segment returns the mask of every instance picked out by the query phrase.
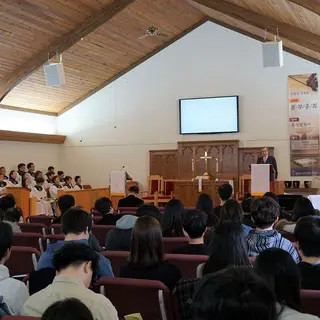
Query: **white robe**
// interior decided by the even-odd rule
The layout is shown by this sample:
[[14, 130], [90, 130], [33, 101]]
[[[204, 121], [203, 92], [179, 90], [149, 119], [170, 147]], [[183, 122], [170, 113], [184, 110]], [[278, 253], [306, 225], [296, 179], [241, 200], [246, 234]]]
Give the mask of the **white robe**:
[[37, 201], [36, 207], [37, 215], [39, 215], [43, 214], [47, 216], [51, 216], [53, 215], [53, 211], [51, 205], [52, 204], [48, 201], [47, 200], [47, 193], [45, 189], [43, 188], [39, 191], [36, 187], [32, 187], [30, 195], [30, 197], [36, 197]]
[[77, 185], [74, 185], [73, 189], [76, 191], [83, 190], [83, 186], [81, 189], [80, 186], [76, 184]]
[[47, 181], [47, 179], [44, 183], [43, 187], [47, 190], [49, 190], [50, 186], [54, 185], [53, 184], [53, 183]]
[[65, 185], [63, 188], [64, 191], [73, 191], [74, 190], [73, 186], [72, 188], [69, 188]]
[[57, 186], [53, 184], [53, 185], [50, 186], [49, 191], [50, 197], [53, 199], [57, 199], [58, 197], [57, 193], [59, 189], [60, 190], [64, 190], [62, 188], [58, 188]]
[[21, 184], [19, 182], [16, 184], [15, 184], [9, 180], [6, 180], [7, 184], [7, 187], [12, 188], [16, 188], [21, 187]]
[[26, 179], [28, 179], [33, 187], [34, 185], [35, 187], [36, 183], [34, 177], [28, 172], [25, 174]]

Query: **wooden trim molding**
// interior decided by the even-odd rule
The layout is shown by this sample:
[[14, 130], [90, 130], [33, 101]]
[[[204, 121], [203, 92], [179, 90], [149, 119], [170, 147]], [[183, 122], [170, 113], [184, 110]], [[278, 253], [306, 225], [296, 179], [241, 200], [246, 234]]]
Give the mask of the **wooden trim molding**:
[[66, 136], [62, 135], [54, 135], [44, 134], [34, 133], [20, 132], [12, 131], [0, 130], [0, 140], [11, 141], [29, 142], [40, 143], [58, 144], [62, 144], [65, 142]]
[[317, 14], [320, 15], [320, 0], [286, 0], [292, 3], [296, 4]]
[[46, 111], [32, 109], [28, 109], [20, 107], [11, 106], [2, 104], [0, 104], [0, 109], [5, 109], [15, 111], [25, 112], [30, 113], [40, 114], [45, 115], [58, 117], [58, 113]]
[[52, 58], [58, 53], [62, 53], [68, 49], [83, 38], [104, 24], [113, 17], [126, 8], [126, 7], [134, 2], [134, 0], [116, 0], [104, 8], [104, 10], [97, 15], [90, 18], [67, 34], [58, 39], [55, 43], [49, 45], [48, 47], [34, 55], [32, 58], [25, 62], [15, 70], [7, 77], [2, 80], [0, 84], [0, 102], [4, 99], [9, 92], [23, 80], [48, 61], [48, 58]]

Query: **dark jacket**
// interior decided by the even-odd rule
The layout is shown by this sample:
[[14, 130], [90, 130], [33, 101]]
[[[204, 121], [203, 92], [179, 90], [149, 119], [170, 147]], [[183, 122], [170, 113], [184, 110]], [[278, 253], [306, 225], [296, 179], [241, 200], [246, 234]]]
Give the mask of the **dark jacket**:
[[171, 253], [176, 254], [183, 254], [200, 255], [209, 255], [209, 249], [207, 245], [205, 244], [187, 244], [189, 245], [179, 248], [176, 249]]
[[270, 179], [270, 181], [276, 180], [278, 176], [278, 172], [277, 163], [275, 157], [271, 156], [268, 156], [266, 160], [266, 162], [264, 162], [263, 157], [259, 157], [257, 161], [257, 164], [271, 164], [273, 166], [275, 173], [271, 170]]
[[300, 270], [301, 278], [301, 288], [307, 290], [320, 290], [320, 265], [318, 264], [313, 265], [305, 262], [299, 262], [298, 266]]
[[116, 225], [116, 222], [123, 216], [119, 214], [118, 215], [112, 214], [111, 214], [105, 214], [99, 221], [94, 224], [99, 225]]
[[144, 202], [143, 200], [133, 195], [130, 195], [124, 198], [119, 200], [118, 204], [118, 208], [131, 207], [140, 207]]

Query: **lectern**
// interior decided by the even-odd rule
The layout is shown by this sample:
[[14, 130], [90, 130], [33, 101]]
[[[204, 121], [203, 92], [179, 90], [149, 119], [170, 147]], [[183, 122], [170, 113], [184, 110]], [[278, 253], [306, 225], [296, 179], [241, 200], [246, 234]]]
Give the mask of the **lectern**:
[[271, 165], [269, 164], [252, 164], [251, 167], [251, 194], [254, 196], [263, 196], [264, 194], [265, 193], [270, 191], [270, 175]]
[[124, 171], [111, 171], [110, 174], [110, 195], [112, 200], [113, 208], [117, 208], [118, 203], [121, 198], [125, 197], [126, 191], [126, 172]]

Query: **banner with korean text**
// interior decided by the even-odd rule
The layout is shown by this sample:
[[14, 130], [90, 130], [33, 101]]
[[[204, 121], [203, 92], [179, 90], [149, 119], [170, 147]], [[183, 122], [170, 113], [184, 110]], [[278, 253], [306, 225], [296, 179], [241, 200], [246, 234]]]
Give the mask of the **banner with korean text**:
[[293, 75], [288, 77], [288, 90], [289, 112], [289, 124], [290, 146], [290, 160], [291, 176], [315, 176], [320, 175], [320, 149], [319, 151], [320, 142], [319, 138], [320, 134], [320, 109], [320, 96], [318, 82], [318, 77], [316, 73], [311, 74]]

